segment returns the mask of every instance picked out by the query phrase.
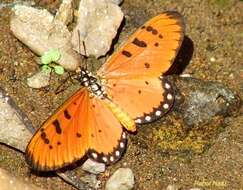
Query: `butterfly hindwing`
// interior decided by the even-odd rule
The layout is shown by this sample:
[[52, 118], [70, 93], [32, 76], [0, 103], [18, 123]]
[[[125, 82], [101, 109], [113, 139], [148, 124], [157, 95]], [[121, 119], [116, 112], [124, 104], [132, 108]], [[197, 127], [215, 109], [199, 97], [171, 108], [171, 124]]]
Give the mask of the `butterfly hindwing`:
[[130, 80], [132, 79], [125, 80], [111, 79], [107, 81], [107, 93], [110, 95], [113, 102], [126, 109], [126, 110], [131, 116], [135, 121], [135, 122], [140, 124], [144, 123], [148, 123], [156, 120], [161, 117], [168, 112], [173, 104], [174, 100], [174, 95], [172, 87], [170, 83], [163, 77], [154, 78], [148, 77], [144, 77], [136, 79]]
[[92, 159], [108, 164], [112, 163], [118, 160], [121, 156], [126, 146], [126, 135], [123, 131], [122, 126], [120, 122], [114, 115], [107, 105], [105, 104], [105, 100], [101, 100], [94, 98], [91, 101], [92, 106], [88, 107], [91, 109], [90, 113], [93, 118], [89, 118], [89, 121], [93, 123], [90, 126], [90, 147], [88, 155]]
[[81, 158], [88, 152], [90, 157], [93, 159], [109, 164], [118, 160], [125, 148], [126, 142], [126, 135], [123, 131], [122, 126], [118, 120], [106, 104], [102, 100], [95, 97], [91, 97], [87, 89], [83, 88], [77, 92], [62, 105], [41, 127], [32, 138], [26, 149], [26, 159], [33, 169], [45, 171], [54, 170], [61, 168]]
[[182, 17], [179, 13], [175, 12], [165, 12], [153, 18], [147, 22], [136, 31], [117, 52], [113, 54], [103, 66], [98, 70], [98, 75], [107, 79], [110, 78], [136, 78], [140, 76], [159, 76], [167, 71], [173, 62], [179, 49], [183, 39], [184, 35], [184, 23]]

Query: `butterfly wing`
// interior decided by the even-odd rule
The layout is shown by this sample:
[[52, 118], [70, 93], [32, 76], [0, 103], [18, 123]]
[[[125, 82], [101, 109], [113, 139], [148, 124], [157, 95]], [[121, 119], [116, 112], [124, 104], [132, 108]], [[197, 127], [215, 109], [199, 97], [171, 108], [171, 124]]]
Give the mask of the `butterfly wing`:
[[120, 123], [106, 104], [102, 103], [102, 100], [90, 96], [89, 92], [85, 89], [81, 89], [70, 98], [59, 108], [55, 114], [49, 118], [35, 134], [32, 138], [26, 149], [26, 160], [33, 169], [46, 171], [59, 169], [81, 158], [88, 152], [90, 157], [96, 160], [104, 162], [108, 164], [114, 162], [119, 159], [125, 147], [126, 139], [126, 135], [122, 131], [122, 127]]
[[112, 79], [108, 80], [107, 85], [107, 92], [110, 96], [113, 102], [117, 104], [121, 107], [124, 108], [135, 121], [135, 122], [140, 124], [144, 123], [148, 123], [156, 120], [169, 111], [174, 101], [174, 95], [173, 90], [171, 84], [167, 80], [163, 78], [142, 77], [137, 79], [130, 79], [124, 80]]
[[135, 119], [137, 123], [146, 123], [151, 122], [159, 118], [168, 111], [173, 104], [174, 96], [172, 86], [162, 75], [169, 69], [175, 58], [182, 42], [184, 35], [184, 23], [181, 15], [176, 12], [166, 12], [154, 17], [137, 30], [121, 48], [118, 52], [113, 55], [101, 68], [98, 73], [106, 82], [106, 90], [111, 99], [117, 104], [123, 108]]
[[112, 57], [100, 68], [97, 74], [103, 77], [108, 79], [113, 78], [136, 78], [140, 76], [159, 76], [168, 70], [177, 54], [183, 39], [184, 35], [184, 23], [182, 17], [179, 13], [175, 12], [165, 12], [153, 18], [147, 22], [135, 32], [119, 50], [118, 52], [114, 53]]
[[123, 131], [122, 126], [120, 122], [107, 105], [106, 100], [101, 100], [97, 98], [92, 98], [91, 102], [92, 106], [89, 106], [90, 110], [89, 120], [90, 122], [89, 132], [90, 136], [90, 142], [88, 156], [96, 161], [106, 163], [104, 164], [109, 164], [113, 163], [118, 160], [121, 156], [125, 148], [126, 144], [126, 135]]

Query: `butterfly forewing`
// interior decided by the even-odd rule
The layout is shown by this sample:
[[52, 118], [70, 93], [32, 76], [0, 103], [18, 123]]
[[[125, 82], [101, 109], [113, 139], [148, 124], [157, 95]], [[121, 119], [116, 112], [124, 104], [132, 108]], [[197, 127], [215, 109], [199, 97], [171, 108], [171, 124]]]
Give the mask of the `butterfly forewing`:
[[180, 14], [176, 12], [165, 12], [153, 18], [146, 23], [138, 29], [114, 55], [102, 66], [98, 72], [98, 75], [105, 78], [131, 78], [143, 76], [156, 76], [158, 77], [162, 74], [166, 72], [171, 65], [177, 53], [183, 39], [184, 35], [184, 25], [183, 20]]
[[46, 171], [59, 169], [83, 157], [87, 151], [89, 152], [89, 156], [93, 159], [109, 164], [119, 159], [125, 148], [126, 138], [125, 133], [123, 134], [122, 126], [115, 116], [102, 100], [95, 97], [91, 97], [87, 89], [81, 89], [64, 103], [53, 116], [49, 118], [35, 134], [26, 149], [26, 154], [27, 162], [31, 165], [33, 169]]
[[77, 138], [77, 134], [82, 133], [85, 137], [87, 132], [80, 125], [84, 126], [84, 123], [81, 124], [82, 120], [77, 120], [76, 116], [78, 116], [79, 112], [83, 111], [82, 118], [85, 117], [85, 104], [89, 98], [87, 93], [82, 89], [81, 89], [70, 98], [59, 108], [55, 114], [49, 118], [35, 134], [28, 145], [26, 151], [26, 155], [27, 161], [34, 169], [41, 170], [54, 170], [58, 168], [62, 167], [78, 159], [84, 155], [87, 150], [88, 146], [86, 140], [82, 140]]
[[105, 79], [107, 92], [110, 98], [123, 109], [127, 111], [137, 123], [146, 123], [151, 122], [163, 116], [172, 107], [174, 99], [174, 94], [171, 84], [162, 76], [169, 69], [175, 58], [182, 42], [184, 35], [184, 25], [183, 20], [180, 14], [176, 12], [165, 12], [151, 19], [137, 30], [129, 39], [101, 68], [98, 72], [99, 75]]

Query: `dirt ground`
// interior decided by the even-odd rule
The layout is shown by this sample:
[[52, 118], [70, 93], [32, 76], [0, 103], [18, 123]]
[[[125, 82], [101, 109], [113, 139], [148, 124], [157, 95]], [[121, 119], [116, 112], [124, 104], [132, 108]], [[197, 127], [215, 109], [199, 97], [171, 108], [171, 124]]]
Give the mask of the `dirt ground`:
[[[243, 117], [241, 108], [240, 113], [225, 120], [223, 128], [220, 132], [208, 139], [207, 148], [203, 148], [203, 151], [195, 151], [196, 146], [191, 146], [191, 151], [163, 152], [152, 142], [154, 127], [166, 123], [166, 116], [159, 122], [139, 128], [138, 134], [129, 138], [128, 148], [123, 158], [116, 164], [110, 167], [99, 179], [105, 180], [116, 169], [125, 165], [133, 170], [136, 179], [135, 190], [165, 189], [170, 184], [174, 184], [183, 189], [198, 187], [203, 189], [228, 190], [243, 190]], [[148, 19], [163, 11], [176, 10], [184, 16], [186, 25], [186, 36], [192, 40], [194, 47], [193, 57], [184, 72], [201, 79], [220, 82], [237, 92], [242, 99], [243, 93], [243, 1], [237, 0], [179, 0], [125, 0], [121, 7], [125, 14], [125, 23], [119, 35], [118, 44], [126, 40], [129, 35], [139, 26]], [[0, 86], [10, 94], [19, 106], [29, 117], [36, 128], [68, 97], [80, 86], [76, 83], [69, 81], [64, 84], [65, 90], [57, 95], [53, 92], [68, 75], [61, 76], [53, 75], [50, 86], [37, 90], [29, 88], [26, 84], [26, 79], [39, 69], [35, 61], [35, 55], [12, 35], [9, 29], [9, 20], [11, 13], [9, 8], [0, 7]], [[37, 185], [46, 189], [53, 189], [72, 190], [75, 189], [57, 177], [36, 176], [30, 173], [21, 153], [0, 144], [0, 167], [10, 171], [17, 176], [21, 176]], [[43, 7], [48, 6], [53, 12], [58, 4], [53, 0], [37, 0]], [[94, 62], [99, 66], [107, 57]], [[13, 2], [9, 0], [0, 0], [0, 4]]]

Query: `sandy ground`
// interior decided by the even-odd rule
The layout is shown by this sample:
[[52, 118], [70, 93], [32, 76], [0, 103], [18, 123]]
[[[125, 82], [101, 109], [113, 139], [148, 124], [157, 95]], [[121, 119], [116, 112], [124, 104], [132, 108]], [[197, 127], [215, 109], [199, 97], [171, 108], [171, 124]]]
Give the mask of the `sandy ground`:
[[[133, 170], [136, 178], [135, 190], [165, 189], [170, 184], [175, 184], [182, 189], [197, 187], [204, 189], [226, 190], [230, 189], [235, 190], [243, 189], [243, 117], [241, 108], [240, 113], [226, 119], [223, 126], [214, 126], [220, 127], [222, 132], [209, 136], [207, 146], [203, 151], [195, 151], [197, 146], [191, 146], [191, 150], [166, 152], [153, 143], [153, 126], [163, 125], [169, 119], [165, 118], [155, 124], [144, 126], [139, 129], [139, 133], [135, 136], [130, 136], [128, 149], [121, 161], [109, 168], [100, 178], [104, 181], [115, 169], [125, 165]], [[170, 10], [177, 10], [185, 17], [186, 27], [186, 34], [192, 41], [194, 45], [193, 56], [184, 73], [188, 73], [197, 78], [220, 82], [237, 92], [242, 100], [243, 90], [243, 50], [243, 2], [239, 0], [183, 0], [179, 1], [173, 0], [125, 0], [122, 6], [126, 20], [119, 37], [118, 43], [122, 42], [139, 26], [151, 17], [163, 11]], [[66, 75], [59, 77], [53, 75], [50, 86], [39, 90], [34, 90], [27, 87], [25, 79], [39, 69], [35, 62], [35, 55], [25, 46], [13, 37], [9, 29], [9, 20], [11, 12], [8, 8], [1, 8], [0, 14], [0, 86], [8, 92], [20, 107], [29, 117], [35, 126], [39, 126], [62, 102], [80, 86], [69, 81], [65, 85], [66, 90], [56, 96], [54, 92]], [[7, 169], [17, 176], [21, 176], [46, 189], [55, 189], [70, 190], [74, 189], [56, 177], [41, 177], [30, 174], [22, 154], [0, 144], [0, 167]], [[46, 2], [55, 2], [49, 8], [53, 11], [58, 3], [54, 1], [41, 0], [44, 7]], [[100, 65], [104, 59], [100, 59], [93, 64]], [[8, 3], [12, 1], [1, 0], [1, 3]], [[90, 60], [91, 64], [95, 60]]]

